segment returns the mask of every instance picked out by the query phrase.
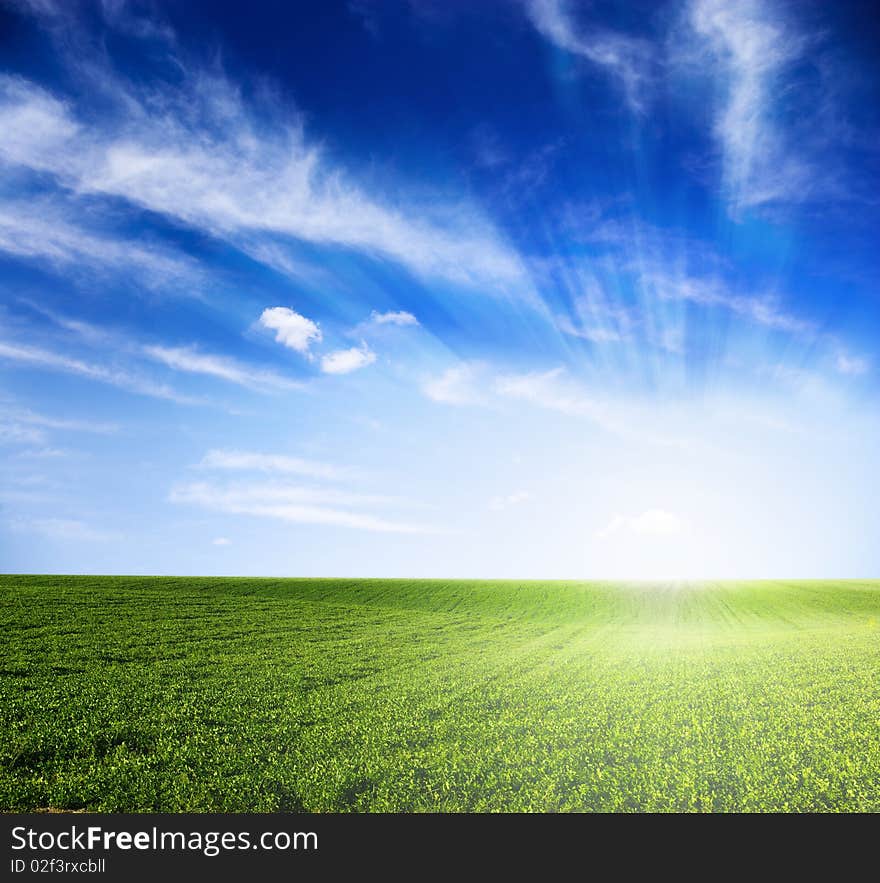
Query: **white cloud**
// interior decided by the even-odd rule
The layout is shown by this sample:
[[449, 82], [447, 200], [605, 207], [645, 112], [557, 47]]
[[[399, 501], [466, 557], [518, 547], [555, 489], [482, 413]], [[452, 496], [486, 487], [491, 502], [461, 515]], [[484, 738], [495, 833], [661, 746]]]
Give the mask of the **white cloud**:
[[118, 535], [112, 532], [96, 528], [80, 520], [57, 518], [47, 518], [16, 521], [11, 525], [14, 529], [37, 533], [62, 542], [107, 542], [116, 539]]
[[836, 358], [835, 363], [835, 368], [839, 373], [850, 376], [858, 376], [866, 374], [870, 369], [871, 365], [870, 361], [864, 357], [854, 356], [844, 353], [839, 353]]
[[117, 387], [135, 393], [185, 404], [197, 404], [199, 400], [179, 394], [174, 389], [119, 369], [110, 368], [35, 347], [0, 342], [0, 358], [38, 368], [58, 371], [78, 376]]
[[557, 317], [556, 325], [559, 331], [567, 335], [595, 343], [619, 343], [629, 339], [629, 334], [618, 328], [605, 324], [575, 324], [569, 317], [562, 315]]
[[419, 326], [419, 321], [412, 313], [405, 311], [393, 311], [381, 313], [374, 310], [370, 316], [370, 322], [374, 324], [383, 325], [390, 324], [400, 326]]
[[385, 502], [388, 498], [365, 495], [350, 494], [332, 489], [285, 487], [274, 484], [247, 484], [221, 487], [207, 483], [193, 483], [173, 488], [169, 498], [171, 502], [194, 505], [214, 511], [243, 515], [266, 517], [294, 523], [334, 526], [378, 532], [415, 534], [429, 532], [429, 528], [421, 525], [391, 520], [364, 511], [352, 511], [355, 507]]
[[300, 475], [318, 479], [337, 480], [350, 474], [350, 470], [328, 464], [285, 455], [271, 454], [234, 450], [215, 449], [207, 452], [199, 465], [203, 468], [210, 469], [263, 472]]
[[262, 239], [297, 241], [355, 249], [368, 255], [398, 262], [417, 274], [484, 289], [520, 289], [527, 279], [517, 254], [505, 245], [481, 209], [474, 205], [422, 201], [406, 207], [398, 196], [385, 202], [366, 193], [341, 170], [330, 164], [319, 146], [306, 140], [300, 118], [282, 106], [256, 107], [247, 103], [239, 90], [219, 75], [186, 72], [175, 58], [182, 75], [177, 85], [152, 81], [149, 93], [141, 92], [109, 68], [89, 73], [109, 101], [106, 114], [80, 126], [78, 109], [27, 80], [0, 76], [0, 160], [52, 175], [62, 187], [77, 195], [118, 198], [222, 238], [256, 256]]
[[586, 33], [579, 34], [563, 0], [526, 0], [527, 13], [535, 28], [548, 40], [561, 49], [581, 57], [604, 69], [618, 81], [632, 110], [642, 113], [645, 103], [645, 93], [649, 85], [649, 67], [652, 51], [650, 44], [645, 41], [607, 30], [594, 29]]
[[454, 405], [470, 405], [479, 404], [484, 401], [484, 397], [477, 387], [477, 380], [478, 368], [471, 364], [462, 364], [449, 368], [438, 377], [429, 379], [423, 383], [422, 390], [427, 397], [436, 402]]
[[[29, 444], [44, 445], [47, 439], [46, 429], [53, 430], [107, 434], [114, 432], [119, 428], [111, 424], [55, 418], [39, 414], [28, 410], [0, 409], [0, 444]], [[28, 456], [40, 455], [45, 456], [45, 452], [52, 449], [43, 448], [38, 451], [27, 451]]]
[[228, 357], [204, 353], [192, 347], [143, 346], [142, 352], [147, 356], [175, 370], [210, 376], [256, 390], [276, 389], [281, 390], [301, 389], [303, 384], [268, 370], [255, 368]]
[[376, 356], [364, 342], [360, 347], [354, 347], [349, 349], [334, 351], [322, 357], [321, 362], [321, 371], [329, 374], [348, 374], [368, 366], [376, 361]]
[[693, 276], [660, 267], [647, 267], [640, 274], [640, 283], [645, 290], [661, 300], [686, 301], [703, 306], [723, 308], [757, 325], [803, 337], [812, 337], [817, 331], [815, 323], [787, 311], [782, 305], [779, 297], [771, 294], [761, 296], [740, 294], [719, 278]]
[[606, 418], [603, 406], [596, 400], [590, 396], [578, 385], [571, 382], [563, 368], [557, 368], [543, 372], [533, 372], [522, 374], [502, 375], [496, 379], [495, 389], [498, 394], [505, 397], [524, 400], [544, 408], [573, 416], [584, 416], [603, 422]]
[[41, 444], [45, 442], [46, 436], [42, 430], [33, 426], [26, 426], [16, 422], [12, 422], [0, 421], [0, 444]]
[[751, 0], [695, 0], [689, 6], [689, 22], [698, 39], [698, 62], [702, 69], [714, 64], [728, 83], [726, 99], [715, 120], [714, 131], [722, 153], [722, 185], [734, 216], [741, 210], [781, 201], [801, 202], [814, 191], [816, 173], [774, 121], [776, 114], [775, 102], [785, 91], [787, 85], [783, 78], [789, 67], [802, 56], [806, 45], [802, 38], [790, 32], [772, 5]]
[[18, 421], [40, 427], [51, 429], [102, 434], [111, 434], [117, 432], [119, 428], [116, 424], [112, 424], [95, 421], [61, 418], [44, 415], [28, 410], [17, 410], [9, 413]]
[[531, 499], [531, 495], [527, 492], [521, 491], [506, 495], [493, 497], [489, 502], [489, 509], [496, 511], [501, 511], [511, 507], [519, 505]]
[[1, 75], [0, 80], [0, 119], [2, 123], [0, 138], [0, 157], [8, 162], [33, 168], [42, 171], [54, 171], [56, 167], [68, 164], [63, 155], [66, 145], [81, 134], [81, 128], [73, 119], [67, 105], [36, 85], [19, 77]]
[[596, 533], [596, 537], [603, 540], [620, 533], [625, 532], [640, 536], [669, 537], [682, 534], [686, 529], [686, 524], [676, 515], [663, 509], [650, 509], [636, 516], [615, 515], [605, 527]]
[[259, 322], [263, 326], [274, 331], [276, 341], [306, 356], [310, 356], [310, 347], [312, 343], [319, 343], [322, 339], [322, 333], [317, 323], [286, 307], [274, 307], [263, 310]]
[[0, 250], [17, 257], [49, 265], [56, 269], [62, 267], [69, 272], [74, 268], [84, 266], [90, 271], [105, 270], [129, 276], [135, 274], [138, 282], [150, 289], [171, 289], [176, 293], [194, 294], [204, 284], [204, 275], [192, 259], [164, 248], [130, 240], [84, 226], [82, 222], [85, 213], [72, 207], [67, 200], [52, 200], [42, 197], [28, 200], [0, 200]]
[[226, 537], [218, 537], [212, 540], [212, 545], [219, 547], [225, 547], [231, 545], [231, 540]]

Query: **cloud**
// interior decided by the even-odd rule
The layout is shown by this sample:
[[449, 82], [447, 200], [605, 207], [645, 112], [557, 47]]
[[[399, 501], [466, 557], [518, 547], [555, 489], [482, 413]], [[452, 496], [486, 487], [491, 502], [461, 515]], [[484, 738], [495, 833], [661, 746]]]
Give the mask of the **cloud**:
[[564, 334], [595, 343], [619, 343], [630, 339], [630, 335], [619, 328], [604, 324], [576, 324], [567, 316], [561, 315], [556, 318], [556, 327]]
[[107, 100], [101, 115], [55, 96], [34, 83], [17, 77], [0, 76], [0, 161], [52, 176], [61, 188], [83, 197], [103, 196], [122, 200], [225, 240], [254, 256], [267, 236], [277, 247], [282, 240], [353, 249], [374, 258], [396, 261], [418, 275], [485, 289], [518, 290], [527, 280], [517, 253], [506, 246], [481, 209], [472, 204], [421, 200], [408, 206], [398, 195], [386, 201], [368, 194], [341, 169], [329, 162], [321, 148], [307, 139], [299, 116], [269, 97], [248, 104], [241, 91], [219, 74], [188, 71], [179, 58], [172, 59], [181, 76], [175, 84], [152, 79], [149, 90], [141, 90], [108, 68], [79, 70]]
[[395, 311], [380, 313], [374, 310], [370, 316], [370, 322], [379, 325], [385, 325], [390, 324], [398, 326], [417, 326], [420, 324], [416, 317], [411, 313], [406, 311]]
[[9, 163], [26, 166], [39, 171], [61, 171], [70, 160], [64, 160], [63, 153], [65, 146], [82, 134], [82, 129], [72, 117], [68, 106], [40, 87], [20, 77], [0, 75], [0, 119], [3, 125], [0, 129], [0, 157]]
[[58, 314], [37, 304], [28, 305], [51, 320], [55, 325], [78, 336], [90, 344], [138, 358], [146, 358], [176, 371], [213, 377], [261, 392], [280, 390], [295, 390], [304, 388], [304, 383], [281, 375], [271, 370], [251, 365], [227, 356], [203, 352], [195, 346], [169, 346], [158, 344], [145, 344], [111, 328], [101, 327], [83, 321]]
[[43, 198], [0, 200], [0, 250], [21, 259], [38, 262], [40, 266], [49, 265], [53, 270], [86, 267], [91, 271], [99, 270], [136, 277], [139, 283], [152, 290], [172, 290], [176, 293], [194, 294], [204, 285], [205, 274], [191, 258], [163, 247], [148, 244], [86, 227], [81, 221], [86, 214], [70, 205], [69, 200]]
[[117, 432], [119, 428], [116, 424], [87, 420], [79, 420], [53, 417], [41, 414], [28, 410], [20, 410], [10, 412], [16, 420], [36, 426], [50, 429], [101, 434], [112, 434]]
[[520, 491], [507, 495], [493, 497], [489, 502], [489, 509], [495, 511], [501, 511], [511, 507], [519, 505], [531, 499], [531, 495], [527, 492]]
[[595, 534], [598, 539], [604, 540], [622, 532], [630, 533], [637, 536], [660, 537], [669, 537], [679, 535], [685, 532], [686, 524], [676, 515], [663, 509], [650, 509], [636, 516], [615, 515], [605, 527]]
[[429, 399], [439, 403], [454, 405], [469, 405], [480, 404], [485, 400], [476, 383], [478, 371], [478, 367], [471, 364], [461, 364], [447, 369], [438, 377], [429, 379], [423, 383], [422, 390]]
[[322, 357], [321, 362], [321, 371], [329, 374], [348, 374], [370, 365], [376, 361], [376, 356], [364, 342], [361, 346], [332, 352]]
[[562, 50], [578, 56], [603, 69], [617, 80], [631, 109], [639, 114], [645, 110], [645, 94], [650, 84], [649, 67], [653, 50], [648, 42], [612, 31], [595, 28], [588, 32], [579, 34], [567, 11], [566, 4], [561, 0], [526, 0], [527, 15], [536, 29], [549, 41]]
[[224, 547], [229, 546], [232, 544], [230, 539], [225, 537], [218, 537], [212, 540], [212, 545], [219, 547]]
[[[54, 430], [108, 434], [117, 431], [118, 427], [111, 424], [55, 418], [39, 414], [28, 410], [0, 409], [0, 444], [12, 444], [16, 445], [27, 444], [44, 445], [47, 440], [47, 429]], [[46, 456], [45, 452], [53, 449], [43, 448], [39, 450], [27, 452], [28, 456]]]
[[65, 542], [108, 542], [118, 538], [118, 534], [96, 528], [80, 520], [57, 518], [23, 520], [14, 522], [10, 525], [15, 529], [40, 534], [53, 539]]
[[563, 368], [556, 368], [546, 371], [503, 375], [497, 378], [495, 384], [495, 392], [504, 397], [524, 400], [544, 408], [573, 416], [584, 416], [603, 422], [606, 418], [603, 407], [598, 401], [586, 394], [580, 386], [571, 382]]
[[351, 494], [332, 489], [289, 487], [280, 486], [275, 483], [219, 486], [201, 482], [178, 486], [172, 490], [169, 498], [172, 503], [196, 505], [210, 510], [233, 514], [266, 517], [288, 522], [349, 528], [384, 533], [416, 534], [429, 532], [429, 528], [421, 525], [391, 520], [364, 511], [352, 511], [355, 507], [385, 502], [389, 498]]
[[199, 465], [201, 468], [225, 470], [266, 472], [271, 473], [300, 475], [318, 479], [337, 480], [350, 475], [351, 471], [334, 465], [283, 455], [235, 450], [213, 449], [206, 453]]
[[735, 216], [742, 210], [777, 202], [801, 202], [813, 195], [818, 175], [777, 123], [777, 101], [790, 85], [784, 78], [792, 65], [802, 57], [808, 44], [802, 37], [790, 31], [771, 5], [750, 0], [694, 0], [689, 7], [689, 23], [697, 38], [697, 60], [702, 67], [718, 71], [727, 83], [726, 98], [715, 119], [714, 134], [720, 146], [722, 163], [722, 189]]
[[867, 359], [863, 357], [854, 356], [844, 353], [839, 353], [836, 358], [835, 363], [835, 368], [839, 373], [850, 376], [860, 376], [865, 374], [870, 370], [871, 362]]
[[0, 359], [27, 365], [37, 368], [57, 371], [78, 376], [120, 388], [130, 392], [184, 404], [198, 404], [199, 400], [179, 394], [172, 388], [121, 370], [107, 367], [32, 346], [0, 342]]
[[260, 391], [271, 390], [290, 390], [303, 388], [303, 384], [264, 369], [257, 369], [227, 357], [200, 352], [194, 347], [143, 346], [142, 350], [143, 354], [175, 370], [210, 376]]
[[322, 333], [317, 323], [286, 307], [273, 307], [264, 310], [260, 317], [259, 322], [262, 326], [274, 331], [276, 341], [308, 357], [311, 344], [320, 342], [322, 338]]
[[44, 443], [46, 439], [46, 435], [42, 430], [37, 427], [31, 426], [26, 426], [16, 422], [8, 422], [0, 420], [0, 444], [40, 444]]
[[723, 308], [757, 325], [803, 337], [813, 337], [818, 330], [814, 322], [795, 315], [784, 309], [778, 296], [771, 294], [760, 296], [741, 294], [718, 277], [699, 277], [658, 267], [647, 267], [640, 273], [640, 282], [643, 288], [662, 300], [685, 301], [703, 306]]

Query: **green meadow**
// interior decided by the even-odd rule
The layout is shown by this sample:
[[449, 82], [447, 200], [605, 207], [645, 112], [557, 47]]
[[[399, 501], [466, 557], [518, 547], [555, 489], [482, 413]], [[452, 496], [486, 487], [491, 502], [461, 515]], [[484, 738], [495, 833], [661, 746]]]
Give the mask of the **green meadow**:
[[0, 810], [199, 811], [880, 811], [880, 581], [808, 581], [623, 584], [614, 583], [115, 577], [1, 576], [0, 581]]

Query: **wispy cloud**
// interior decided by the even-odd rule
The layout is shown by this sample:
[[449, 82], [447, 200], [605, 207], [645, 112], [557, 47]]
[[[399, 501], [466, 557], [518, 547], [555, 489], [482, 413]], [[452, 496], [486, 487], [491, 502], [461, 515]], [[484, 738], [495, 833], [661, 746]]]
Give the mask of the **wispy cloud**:
[[209, 376], [259, 391], [276, 390], [290, 390], [304, 388], [302, 383], [282, 376], [271, 370], [256, 368], [231, 358], [202, 352], [194, 347], [173, 347], [148, 345], [143, 347], [142, 351], [144, 355], [174, 370]]
[[103, 327], [49, 310], [37, 304], [28, 305], [46, 317], [55, 325], [81, 339], [98, 350], [124, 356], [128, 359], [147, 359], [179, 372], [206, 376], [232, 383], [261, 392], [303, 389], [304, 383], [282, 375], [273, 370], [228, 356], [206, 352], [194, 345], [184, 346], [145, 343], [126, 332], [112, 327]]
[[22, 78], [0, 76], [0, 160], [54, 176], [59, 184], [75, 194], [116, 197], [224, 239], [254, 255], [262, 236], [283, 237], [319, 245], [342, 247], [400, 263], [417, 274], [471, 286], [509, 289], [524, 285], [525, 275], [516, 253], [505, 244], [481, 211], [471, 204], [424, 203], [402, 208], [400, 198], [386, 201], [366, 193], [344, 171], [330, 163], [319, 146], [306, 138], [299, 116], [278, 104], [260, 108], [247, 103], [239, 90], [220, 75], [187, 71], [179, 58], [174, 61], [184, 77], [176, 84], [153, 82], [147, 95], [109, 69], [97, 73], [104, 94], [115, 98], [115, 106], [100, 119], [91, 114], [88, 127], [81, 123], [81, 108]]
[[76, 274], [87, 268], [91, 279], [95, 270], [111, 272], [129, 277], [133, 274], [139, 283], [149, 290], [163, 289], [186, 295], [197, 294], [204, 284], [205, 274], [191, 258], [162, 246], [150, 245], [128, 239], [118, 234], [88, 227], [83, 224], [84, 212], [73, 208], [68, 197], [54, 199], [44, 196], [34, 199], [0, 199], [0, 251], [59, 270]]
[[169, 498], [172, 503], [196, 505], [211, 510], [230, 514], [266, 517], [288, 522], [341, 527], [384, 533], [397, 533], [414, 534], [430, 532], [430, 528], [423, 525], [387, 519], [366, 511], [355, 511], [360, 507], [386, 503], [387, 498], [347, 493], [333, 489], [290, 487], [262, 483], [219, 486], [201, 481], [173, 488]]
[[587, 292], [575, 298], [574, 307], [575, 319], [567, 315], [558, 315], [556, 321], [556, 326], [562, 333], [595, 343], [619, 343], [631, 339], [637, 320], [632, 310], [621, 305], [610, 302], [594, 279], [587, 287]]
[[51, 370], [82, 377], [139, 394], [184, 404], [197, 404], [199, 400], [179, 393], [169, 386], [157, 383], [124, 370], [108, 367], [33, 346], [0, 342], [0, 359], [10, 361], [40, 369]]
[[332, 352], [322, 357], [321, 362], [321, 371], [328, 374], [347, 374], [361, 369], [375, 362], [377, 357], [364, 342], [361, 346]]
[[25, 425], [18, 422], [4, 420], [0, 417], [0, 444], [9, 444], [13, 445], [26, 444], [40, 444], [44, 443], [46, 439], [46, 435], [44, 431], [38, 427]]
[[343, 467], [287, 455], [237, 450], [213, 449], [206, 453], [199, 465], [201, 468], [240, 471], [249, 471], [299, 475], [318, 479], [337, 480], [351, 476], [351, 470]]
[[56, 430], [103, 434], [115, 434], [119, 429], [117, 424], [93, 421], [62, 418], [41, 414], [26, 409], [24, 410], [13, 410], [8, 413], [18, 421], [39, 427]]
[[549, 41], [561, 49], [578, 56], [603, 69], [618, 82], [631, 109], [640, 113], [645, 110], [646, 93], [650, 83], [650, 69], [653, 47], [646, 41], [605, 29], [593, 28], [579, 32], [564, 0], [526, 0], [527, 13], [535, 28]]
[[392, 311], [381, 313], [374, 310], [371, 314], [369, 320], [372, 324], [381, 325], [412, 326], [419, 326], [419, 321], [412, 313], [405, 311]]
[[680, 517], [668, 511], [661, 509], [651, 509], [634, 516], [615, 515], [605, 527], [595, 533], [597, 539], [604, 540], [621, 533], [626, 533], [637, 536], [662, 537], [669, 537], [679, 535], [686, 531], [686, 524]]
[[467, 363], [451, 366], [436, 377], [430, 378], [422, 383], [422, 391], [427, 397], [435, 402], [452, 405], [472, 405], [479, 404], [485, 401], [485, 396], [478, 384], [478, 377], [481, 373], [481, 366]]
[[532, 497], [528, 492], [520, 491], [507, 495], [495, 496], [489, 501], [488, 508], [493, 511], [502, 511], [529, 501]]
[[689, 7], [689, 22], [698, 39], [697, 60], [701, 66], [716, 70], [727, 83], [726, 97], [715, 118], [714, 132], [721, 149], [723, 190], [734, 216], [742, 210], [779, 202], [802, 202], [813, 194], [819, 181], [814, 168], [777, 122], [779, 98], [791, 84], [785, 80], [793, 64], [802, 57], [808, 45], [806, 40], [787, 26], [778, 7], [755, 0], [693, 0]]
[[51, 518], [23, 519], [12, 522], [13, 529], [29, 533], [36, 533], [57, 541], [79, 543], [79, 542], [100, 543], [113, 541], [119, 537], [118, 533], [98, 528], [78, 519]]
[[608, 419], [604, 406], [597, 400], [590, 396], [576, 383], [571, 380], [565, 369], [559, 367], [543, 372], [530, 372], [522, 374], [509, 374], [498, 377], [495, 382], [495, 390], [500, 396], [527, 401], [543, 408], [572, 416], [588, 417], [604, 424]]
[[845, 375], [854, 376], [860, 376], [865, 374], [870, 370], [871, 366], [870, 360], [864, 357], [856, 356], [845, 353], [839, 353], [835, 360], [835, 367], [838, 372]]
[[798, 336], [813, 336], [817, 330], [816, 323], [789, 312], [776, 294], [756, 295], [740, 293], [719, 277], [699, 277], [661, 267], [645, 267], [640, 274], [640, 283], [647, 292], [662, 300], [685, 301], [708, 307], [718, 307], [729, 311], [757, 325]]
[[[11, 408], [7, 410], [0, 407], [0, 444], [21, 445], [45, 445], [48, 438], [47, 430], [58, 432], [79, 432], [103, 434], [112, 434], [119, 428], [114, 424], [57, 418], [36, 413], [26, 409]], [[32, 455], [52, 449], [45, 447], [27, 452]]]

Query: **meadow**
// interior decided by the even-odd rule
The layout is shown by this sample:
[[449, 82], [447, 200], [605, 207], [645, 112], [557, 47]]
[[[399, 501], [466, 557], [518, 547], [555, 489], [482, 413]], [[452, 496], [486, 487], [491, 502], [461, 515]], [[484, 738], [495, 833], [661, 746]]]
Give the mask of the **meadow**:
[[880, 581], [671, 584], [124, 577], [0, 576], [0, 810], [191, 811], [879, 811], [880, 802]]

